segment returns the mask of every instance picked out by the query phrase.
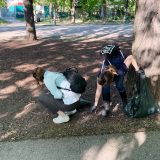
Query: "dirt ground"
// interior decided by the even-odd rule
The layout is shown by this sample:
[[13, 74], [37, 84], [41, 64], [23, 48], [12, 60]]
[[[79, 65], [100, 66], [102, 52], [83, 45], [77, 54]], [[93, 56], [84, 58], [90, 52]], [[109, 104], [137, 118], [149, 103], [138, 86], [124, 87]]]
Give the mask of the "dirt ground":
[[[9, 41], [0, 43], [0, 118], [0, 141], [13, 141], [29, 139], [61, 137], [99, 134], [125, 132], [133, 132], [143, 130], [151, 130], [160, 129], [159, 125], [160, 119], [157, 115], [139, 119], [132, 119], [125, 116], [121, 110], [121, 105], [116, 107], [117, 103], [121, 102], [120, 98], [114, 86], [111, 88], [115, 91], [112, 95], [112, 105], [113, 111], [107, 118], [103, 118], [100, 116], [89, 112], [90, 107], [86, 106], [79, 108], [78, 113], [72, 116], [70, 122], [65, 124], [57, 125], [52, 122], [52, 119], [57, 115], [53, 115], [41, 105], [36, 102], [38, 96], [41, 92], [43, 90], [37, 87], [33, 78], [32, 77], [32, 72], [36, 66], [43, 66], [54, 71], [61, 71], [70, 66], [75, 66], [79, 68], [79, 72], [86, 78], [88, 83], [86, 92], [81, 96], [93, 103], [96, 85], [96, 77], [100, 64], [101, 60], [99, 56], [99, 49], [106, 41], [87, 41], [83, 40], [79, 41], [67, 41], [54, 39], [50, 38], [36, 41], [31, 43], [23, 41]], [[118, 39], [107, 40], [107, 42], [117, 42], [122, 47], [124, 52], [131, 53], [131, 44], [132, 38], [119, 37]]]

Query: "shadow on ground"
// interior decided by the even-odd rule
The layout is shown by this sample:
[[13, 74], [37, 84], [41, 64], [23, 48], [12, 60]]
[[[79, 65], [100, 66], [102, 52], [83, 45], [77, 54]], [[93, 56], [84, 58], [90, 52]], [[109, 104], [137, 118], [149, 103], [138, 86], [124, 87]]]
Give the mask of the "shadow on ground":
[[[1, 82], [0, 91], [0, 97], [1, 101], [0, 106], [0, 141], [22, 140], [26, 139], [59, 137], [68, 136], [74, 136], [99, 134], [119, 132], [133, 132], [138, 130], [151, 129], [158, 129], [159, 127], [155, 121], [155, 116], [141, 119], [129, 119], [123, 114], [120, 107], [114, 108], [120, 101], [117, 91], [112, 95], [113, 105], [113, 111], [111, 115], [104, 119], [97, 115], [89, 113], [89, 107], [80, 108], [78, 113], [72, 117], [70, 122], [62, 125], [55, 125], [52, 121], [53, 115], [36, 102], [37, 97], [40, 93], [41, 89], [37, 87], [32, 77], [32, 72], [36, 66], [42, 66], [55, 71], [61, 71], [70, 66], [75, 66], [79, 68], [79, 72], [87, 79], [88, 84], [86, 92], [81, 96], [93, 102], [94, 98], [96, 83], [96, 76], [99, 69], [101, 60], [99, 56], [99, 50], [106, 41], [102, 40], [91, 40], [71, 41], [57, 40], [49, 39], [40, 40], [32, 43], [27, 43], [23, 41], [8, 41], [0, 44], [0, 84]], [[107, 39], [107, 43], [116, 42], [123, 48], [123, 51], [129, 54], [131, 53], [131, 44], [132, 38], [122, 36], [111, 40]], [[115, 90], [113, 85], [113, 90]]]

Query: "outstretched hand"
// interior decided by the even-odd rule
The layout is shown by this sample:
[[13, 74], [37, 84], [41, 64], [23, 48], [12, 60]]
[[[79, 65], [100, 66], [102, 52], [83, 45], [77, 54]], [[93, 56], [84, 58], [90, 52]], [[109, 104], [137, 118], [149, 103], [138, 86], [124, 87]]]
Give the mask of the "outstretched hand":
[[97, 106], [95, 105], [92, 106], [90, 111], [92, 112], [96, 111]]

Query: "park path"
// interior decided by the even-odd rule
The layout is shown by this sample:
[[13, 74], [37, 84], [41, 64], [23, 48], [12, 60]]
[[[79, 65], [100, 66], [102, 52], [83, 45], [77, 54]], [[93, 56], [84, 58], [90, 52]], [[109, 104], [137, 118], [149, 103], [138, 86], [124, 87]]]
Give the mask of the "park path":
[[31, 140], [16, 142], [4, 142], [0, 143], [0, 159], [3, 160], [29, 160], [27, 159], [36, 160], [159, 160], [160, 154], [159, 150], [160, 146], [160, 136], [159, 132], [151, 132], [147, 133], [143, 132], [138, 132], [133, 134], [128, 133], [122, 134], [111, 134], [107, 135], [89, 136], [76, 137], [56, 139], [47, 139]]
[[[38, 39], [40, 39], [48, 37], [56, 39], [80, 40], [85, 39], [93, 39], [102, 40], [108, 38], [115, 38], [119, 36], [130, 37], [132, 34], [132, 30], [133, 30], [132, 26], [134, 26], [132, 24], [112, 25], [97, 25], [93, 24], [73, 25], [60, 25], [56, 26], [52, 25], [48, 25], [36, 24], [36, 30]], [[1, 36], [0, 37], [0, 41], [5, 41], [19, 39], [23, 39], [26, 33], [25, 30], [25, 24], [24, 22], [16, 21], [14, 23], [13, 19], [10, 24], [4, 26], [0, 26], [0, 32]]]

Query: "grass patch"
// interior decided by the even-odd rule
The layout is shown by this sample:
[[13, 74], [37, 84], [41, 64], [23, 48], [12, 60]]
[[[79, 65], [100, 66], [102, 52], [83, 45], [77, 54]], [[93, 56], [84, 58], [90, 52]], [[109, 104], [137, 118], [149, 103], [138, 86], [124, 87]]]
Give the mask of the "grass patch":
[[3, 25], [8, 23], [8, 22], [0, 18], [0, 25]]

